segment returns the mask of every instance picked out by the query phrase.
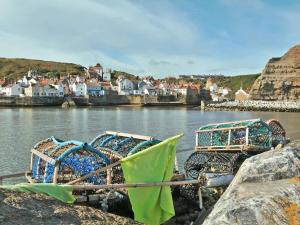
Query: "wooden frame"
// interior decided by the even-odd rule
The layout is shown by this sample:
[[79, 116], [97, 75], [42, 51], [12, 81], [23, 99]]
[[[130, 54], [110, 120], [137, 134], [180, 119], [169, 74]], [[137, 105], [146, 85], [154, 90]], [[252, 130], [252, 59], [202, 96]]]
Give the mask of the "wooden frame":
[[150, 140], [155, 139], [151, 136], [147, 136], [135, 134], [126, 133], [113, 131], [106, 131], [105, 134], [115, 135], [120, 136], [127, 137], [131, 137], [136, 139], [145, 140]]

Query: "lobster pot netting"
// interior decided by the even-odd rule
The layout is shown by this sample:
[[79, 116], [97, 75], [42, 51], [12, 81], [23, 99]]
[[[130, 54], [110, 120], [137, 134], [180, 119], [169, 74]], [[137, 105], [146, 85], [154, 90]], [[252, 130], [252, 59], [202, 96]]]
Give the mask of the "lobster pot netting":
[[275, 147], [279, 144], [285, 144], [287, 141], [285, 129], [283, 127], [278, 120], [271, 119], [266, 122], [269, 126], [272, 132], [272, 143], [273, 147]]
[[[206, 174], [236, 174], [239, 168], [245, 159], [249, 158], [251, 155], [241, 152], [235, 153], [211, 152], [207, 152], [197, 151], [192, 153], [186, 161], [184, 165], [185, 174], [187, 178], [194, 179], [199, 179], [202, 183], [206, 183]], [[198, 199], [198, 193], [199, 185], [185, 185], [179, 187], [180, 193], [183, 197], [192, 200]]]
[[159, 140], [154, 139], [148, 140], [144, 140], [131, 137], [114, 135], [106, 134], [102, 134], [104, 135], [101, 135], [96, 138], [90, 143], [92, 147], [99, 149], [104, 148], [110, 149], [111, 151], [116, 153], [122, 156], [123, 157], [133, 154], [144, 149], [160, 142]]
[[[75, 142], [73, 143], [66, 143], [59, 145], [55, 148], [51, 147], [44, 150], [43, 153], [48, 156], [57, 161], [58, 165], [59, 165], [57, 181], [59, 183], [66, 183], [81, 177], [90, 173], [100, 168], [109, 164], [109, 161], [107, 157], [96, 150], [87, 145], [82, 143]], [[35, 155], [33, 156], [32, 177], [36, 182], [52, 183], [55, 167], [56, 166], [52, 164], [43, 160], [39, 156]], [[103, 173], [101, 173], [96, 176], [92, 176], [88, 178], [84, 181], [85, 183], [102, 184], [106, 183], [106, 175]]]
[[[250, 145], [257, 146], [263, 148], [269, 148], [271, 141], [271, 132], [267, 124], [260, 120], [254, 120], [256, 121], [234, 122], [230, 123], [222, 124], [209, 125], [201, 127], [198, 132], [198, 146], [215, 146], [238, 145]], [[247, 137], [247, 132], [248, 134], [248, 140]]]
[[[129, 155], [136, 153], [154, 145], [161, 141], [155, 139], [145, 140], [135, 138], [126, 136], [111, 135], [107, 134], [103, 134], [94, 139], [91, 143], [92, 147], [96, 148], [108, 158], [110, 159], [111, 163], [115, 162]], [[112, 183], [120, 183], [124, 182], [123, 172], [122, 171], [121, 166], [115, 166], [112, 170]]]

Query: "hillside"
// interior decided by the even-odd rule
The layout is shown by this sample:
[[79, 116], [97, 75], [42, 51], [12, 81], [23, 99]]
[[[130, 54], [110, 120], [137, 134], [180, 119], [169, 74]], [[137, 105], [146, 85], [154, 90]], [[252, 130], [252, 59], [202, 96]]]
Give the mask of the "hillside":
[[261, 74], [247, 74], [249, 75], [245, 75], [227, 76], [214, 79], [214, 83], [215, 81], [219, 87], [220, 86], [231, 88], [235, 93], [241, 86], [245, 91], [249, 92], [254, 82], [260, 75]]
[[0, 79], [5, 77], [10, 80], [14, 80], [18, 79], [22, 77], [27, 73], [29, 69], [36, 70], [42, 75], [54, 76], [65, 75], [69, 74], [74, 75], [78, 74], [80, 75], [84, 75], [84, 68], [83, 66], [70, 63], [65, 63], [49, 61], [37, 60], [32, 59], [14, 58], [0, 58]]

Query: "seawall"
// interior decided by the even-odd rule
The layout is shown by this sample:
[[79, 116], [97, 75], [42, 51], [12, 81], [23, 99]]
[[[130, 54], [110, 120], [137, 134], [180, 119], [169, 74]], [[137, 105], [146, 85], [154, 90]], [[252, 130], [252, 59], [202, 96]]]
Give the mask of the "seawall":
[[35, 106], [61, 106], [64, 101], [64, 98], [62, 97], [0, 97], [0, 106], [14, 106], [18, 107], [22, 106], [26, 107], [26, 106], [30, 107]]
[[152, 106], [169, 106], [200, 105], [200, 100], [196, 97], [187, 96], [185, 97], [177, 98], [174, 96], [150, 96], [136, 95], [132, 96], [120, 95], [104, 95], [102, 96], [74, 97], [8, 97], [4, 96], [0, 97], [0, 106], [11, 107], [17, 107], [50, 106], [61, 106], [64, 102], [68, 102], [72, 100], [76, 106], [98, 106], [129, 105]]

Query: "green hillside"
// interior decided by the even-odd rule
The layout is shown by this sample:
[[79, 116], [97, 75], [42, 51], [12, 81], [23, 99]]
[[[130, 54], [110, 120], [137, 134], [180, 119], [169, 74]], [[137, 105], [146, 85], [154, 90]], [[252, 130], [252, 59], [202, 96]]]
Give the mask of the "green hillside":
[[216, 78], [212, 81], [214, 82], [219, 86], [227, 87], [232, 89], [234, 94], [241, 86], [245, 91], [249, 92], [254, 82], [260, 75], [259, 73], [257, 74], [240, 75], [234, 76], [228, 76]]
[[11, 80], [15, 80], [20, 78], [27, 74], [29, 69], [36, 70], [42, 75], [55, 76], [71, 74], [72, 75], [84, 75], [84, 68], [83, 66], [70, 63], [65, 63], [49, 61], [37, 60], [32, 59], [14, 58], [0, 58], [0, 79], [5, 77]]

